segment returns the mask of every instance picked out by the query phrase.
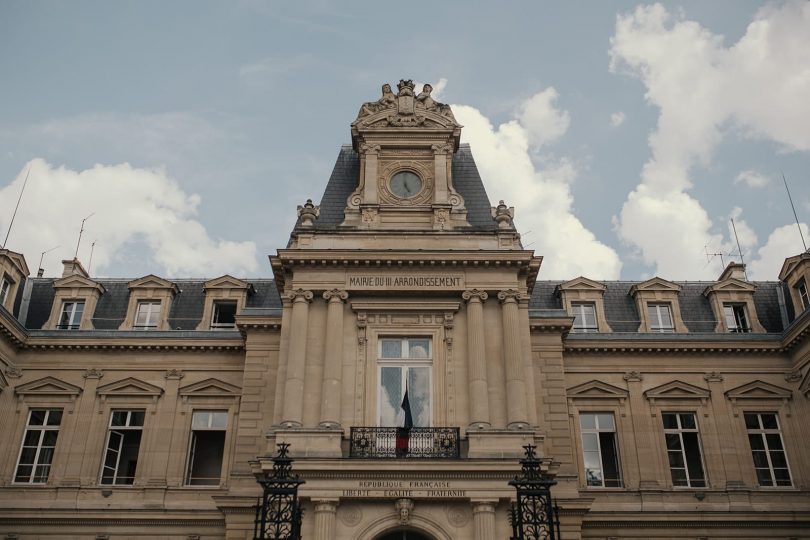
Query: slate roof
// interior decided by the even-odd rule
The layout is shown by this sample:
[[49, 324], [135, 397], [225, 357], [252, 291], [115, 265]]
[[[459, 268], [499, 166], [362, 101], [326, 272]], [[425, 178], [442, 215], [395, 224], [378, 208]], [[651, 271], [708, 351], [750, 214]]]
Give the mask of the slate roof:
[[[173, 280], [180, 292], [175, 296], [169, 315], [169, 325], [174, 330], [195, 330], [201, 320], [203, 313], [205, 296], [203, 286], [206, 280]], [[105, 292], [99, 299], [93, 318], [93, 324], [96, 330], [117, 330], [125, 318], [129, 300], [128, 279], [95, 279], [105, 288]], [[32, 292], [25, 327], [29, 329], [40, 329], [49, 317], [55, 294], [52, 284], [56, 278], [32, 278]], [[270, 279], [262, 280], [245, 280], [253, 286], [254, 292], [248, 295], [246, 308], [281, 308], [281, 301], [274, 281]]]
[[[634, 299], [628, 292], [636, 282], [626, 281], [603, 281], [607, 288], [604, 294], [605, 317], [613, 333], [637, 332], [640, 324], [640, 318]], [[691, 333], [713, 333], [717, 322], [708, 299], [703, 295], [703, 291], [714, 282], [677, 282], [682, 288], [678, 296], [682, 319]], [[754, 302], [758, 319], [767, 332], [779, 333], [785, 329], [790, 319], [787, 313], [783, 314], [780, 305], [780, 293], [783, 285], [779, 282], [751, 282], [755, 285]], [[563, 281], [537, 281], [528, 307], [541, 317], [543, 312], [562, 309], [561, 297], [555, 293], [556, 289]]]
[[[319, 230], [328, 230], [338, 228], [345, 218], [344, 212], [348, 198], [359, 184], [360, 162], [359, 156], [350, 145], [342, 146], [331, 175], [320, 202], [320, 214], [315, 223], [315, 228]], [[467, 217], [472, 229], [491, 231], [498, 229], [491, 215], [491, 205], [473, 157], [469, 144], [461, 144], [453, 159], [452, 172], [454, 187], [464, 199], [467, 210]]]

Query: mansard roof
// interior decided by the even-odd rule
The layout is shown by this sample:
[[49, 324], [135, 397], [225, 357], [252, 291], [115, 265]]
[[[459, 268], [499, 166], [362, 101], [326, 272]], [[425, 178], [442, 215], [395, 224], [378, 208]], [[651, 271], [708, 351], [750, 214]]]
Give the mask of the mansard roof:
[[[320, 201], [320, 214], [314, 225], [316, 230], [329, 230], [338, 228], [343, 221], [348, 198], [358, 185], [360, 174], [360, 161], [359, 156], [350, 145], [345, 145], [341, 149], [323, 195]], [[495, 231], [498, 227], [491, 214], [491, 204], [474, 160], [469, 144], [461, 144], [458, 150], [453, 156], [452, 173], [454, 187], [464, 199], [467, 210], [467, 218], [473, 230]]]

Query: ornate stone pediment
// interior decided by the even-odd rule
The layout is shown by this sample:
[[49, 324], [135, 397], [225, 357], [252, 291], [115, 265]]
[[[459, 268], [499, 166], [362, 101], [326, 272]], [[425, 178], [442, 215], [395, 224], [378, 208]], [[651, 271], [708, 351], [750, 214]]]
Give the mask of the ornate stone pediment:
[[382, 96], [375, 102], [368, 102], [363, 104], [353, 125], [357, 127], [434, 127], [453, 128], [458, 127], [452, 112], [448, 105], [435, 101], [431, 96], [433, 88], [430, 84], [424, 84], [421, 92], [417, 96], [413, 81], [402, 79], [397, 85], [398, 93], [394, 94], [389, 84], [384, 84], [382, 88]]
[[682, 381], [675, 380], [650, 389], [644, 392], [645, 397], [650, 400], [663, 399], [688, 399], [707, 400], [710, 396], [710, 391], [706, 389], [689, 384]]
[[187, 385], [179, 389], [179, 393], [183, 398], [194, 397], [235, 397], [241, 395], [241, 388], [215, 378], [208, 378], [208, 379]]
[[627, 390], [597, 380], [593, 380], [570, 388], [566, 390], [566, 394], [569, 399], [616, 399], [623, 400], [627, 398], [629, 394]]
[[103, 294], [105, 291], [104, 287], [99, 283], [93, 280], [77, 274], [74, 274], [58, 279], [53, 282], [53, 288], [60, 288], [83, 289], [92, 289], [98, 291], [99, 294]]
[[241, 289], [248, 290], [252, 289], [252, 285], [249, 283], [226, 274], [220, 277], [209, 280], [204, 283], [204, 290], [213, 289]]
[[637, 292], [644, 291], [671, 291], [677, 293], [681, 291], [681, 286], [675, 283], [659, 277], [654, 277], [646, 281], [633, 285], [630, 290], [630, 295], [635, 296]]
[[150, 274], [134, 280], [133, 280], [128, 283], [128, 287], [131, 289], [137, 288], [160, 289], [170, 289], [175, 294], [179, 291], [176, 285], [170, 281], [152, 274]]
[[793, 394], [791, 390], [759, 380], [754, 381], [727, 391], [726, 395], [730, 400], [735, 401], [742, 399], [753, 399], [760, 400], [764, 399], [787, 400], [791, 399]]
[[164, 389], [141, 380], [131, 377], [130, 377], [101, 386], [97, 390], [97, 395], [104, 397], [114, 396], [119, 397], [156, 397], [162, 395]]
[[28, 382], [15, 387], [15, 394], [22, 396], [69, 396], [73, 398], [82, 392], [82, 388], [53, 377], [48, 376], [43, 378]]
[[565, 290], [599, 291], [604, 292], [607, 287], [602, 283], [580, 276], [578, 277], [563, 283], [557, 286], [557, 292]]
[[734, 278], [729, 278], [709, 286], [705, 289], [703, 294], [707, 296], [712, 293], [723, 292], [747, 292], [754, 293], [756, 286], [748, 282]]

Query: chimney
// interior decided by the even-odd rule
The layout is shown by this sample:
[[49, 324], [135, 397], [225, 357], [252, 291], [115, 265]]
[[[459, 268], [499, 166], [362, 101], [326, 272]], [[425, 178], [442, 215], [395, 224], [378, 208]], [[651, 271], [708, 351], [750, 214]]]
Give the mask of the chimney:
[[746, 266], [747, 265], [731, 261], [726, 267], [723, 271], [717, 281], [721, 281], [732, 278], [744, 281], [747, 281], [746, 271]]
[[62, 262], [64, 266], [62, 277], [65, 277], [73, 275], [79, 275], [86, 278], [90, 278], [88, 274], [78, 259], [75, 258], [70, 260], [63, 260]]
[[44, 270], [43, 268], [39, 268], [37, 272], [37, 277], [40, 278], [44, 276]]

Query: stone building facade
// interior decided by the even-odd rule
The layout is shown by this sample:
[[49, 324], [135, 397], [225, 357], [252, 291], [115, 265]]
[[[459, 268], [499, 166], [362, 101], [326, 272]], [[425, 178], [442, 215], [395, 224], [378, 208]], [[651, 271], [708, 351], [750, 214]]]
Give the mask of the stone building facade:
[[[524, 444], [536, 444], [559, 504], [563, 539], [810, 538], [810, 309], [810, 252], [787, 259], [776, 282], [750, 282], [742, 265], [731, 263], [715, 282], [672, 282], [658, 277], [642, 282], [599, 282], [581, 276], [561, 283], [538, 280], [542, 258], [523, 248], [510, 206], [491, 203], [451, 109], [402, 80], [395, 93], [387, 84], [379, 101], [365, 103], [351, 126], [352, 145], [342, 147], [319, 204], [302, 204], [288, 246], [269, 258], [273, 279], [168, 280], [154, 275], [128, 280], [92, 278], [77, 260], [65, 261], [62, 278], [31, 277], [21, 254], [0, 250], [0, 538], [121, 539], [251, 539], [259, 476], [271, 468], [276, 443], [289, 442], [303, 485], [303, 538], [318, 540], [456, 539], [489, 540], [509, 538], [507, 511]], [[400, 425], [407, 390], [414, 426], [405, 452], [398, 451], [391, 427]]]

